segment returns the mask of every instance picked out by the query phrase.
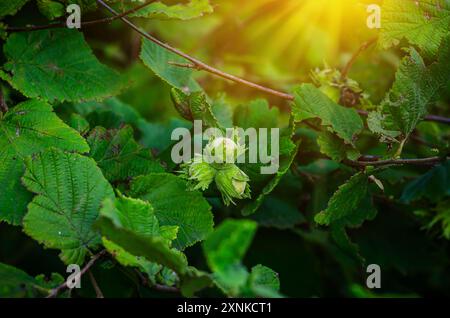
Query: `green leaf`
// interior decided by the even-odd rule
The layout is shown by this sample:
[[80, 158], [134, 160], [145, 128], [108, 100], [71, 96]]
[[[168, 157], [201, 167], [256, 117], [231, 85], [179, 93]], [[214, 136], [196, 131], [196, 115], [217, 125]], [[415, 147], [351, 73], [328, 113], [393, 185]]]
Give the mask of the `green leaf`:
[[195, 293], [205, 288], [212, 286], [213, 280], [210, 274], [198, 270], [192, 267], [188, 267], [187, 274], [182, 277], [180, 289], [183, 296], [186, 297], [193, 297]]
[[280, 282], [278, 276], [278, 274], [271, 269], [260, 264], [253, 267], [250, 274], [249, 279], [250, 286], [254, 294], [261, 297], [280, 297], [279, 291], [280, 289]]
[[[119, 252], [121, 262], [126, 257], [124, 264], [128, 264], [132, 266], [147, 266], [148, 263], [141, 264], [142, 260], [137, 257], [143, 257], [148, 261], [154, 262], [168, 267], [180, 274], [184, 274], [187, 270], [187, 260], [183, 253], [170, 247], [168, 241], [160, 236], [150, 235], [151, 230], [146, 228], [149, 223], [146, 223], [145, 216], [149, 214], [151, 205], [145, 206], [145, 203], [129, 199], [125, 199], [121, 208], [122, 211], [117, 208], [111, 207], [111, 202], [105, 201], [106, 207], [101, 209], [101, 215], [99, 219], [96, 223], [96, 227], [99, 228], [102, 235], [106, 240], [114, 243], [122, 248]], [[129, 207], [139, 205], [138, 212]], [[139, 216], [137, 220], [132, 220], [135, 215]], [[133, 213], [133, 216], [126, 214]]]
[[154, 159], [149, 149], [145, 149], [136, 142], [133, 137], [133, 130], [129, 125], [119, 130], [107, 130], [102, 127], [96, 127], [89, 135], [87, 140], [91, 148], [90, 155], [97, 163], [102, 170], [105, 176], [110, 182], [125, 181], [131, 178], [153, 172], [163, 172], [164, 170], [160, 164]]
[[183, 249], [205, 239], [208, 234], [213, 230], [213, 217], [210, 206], [199, 191], [188, 191], [186, 182], [180, 178], [172, 174], [164, 173], [152, 173], [148, 175], [137, 177], [131, 184], [130, 196], [140, 198], [149, 202], [154, 207], [156, 215], [161, 225], [175, 226], [179, 227], [178, 237], [174, 242], [174, 246], [179, 249]]
[[413, 131], [419, 122], [427, 113], [427, 107], [432, 103], [436, 101], [444, 87], [450, 80], [450, 66], [448, 62], [450, 58], [450, 37], [446, 37], [442, 44], [437, 61], [428, 66], [426, 66], [422, 58], [416, 50], [410, 48], [410, 55], [404, 58], [397, 72], [394, 84], [382, 104], [382, 111], [390, 114], [394, 122], [399, 128], [402, 133], [407, 136]]
[[159, 264], [149, 261], [145, 258], [140, 256], [135, 256], [128, 252], [123, 248], [117, 244], [109, 240], [103, 236], [102, 241], [103, 245], [108, 252], [116, 259], [118, 263], [124, 266], [136, 267], [141, 271], [146, 274], [150, 281], [154, 284], [156, 284], [156, 277], [158, 273], [162, 270], [163, 266]]
[[211, 106], [206, 99], [206, 95], [202, 92], [193, 92], [189, 95], [178, 89], [172, 87], [171, 94], [174, 105], [182, 117], [190, 121], [197, 120], [201, 120], [203, 124], [207, 127], [220, 127], [217, 119], [213, 113]]
[[133, 107], [123, 102], [117, 98], [113, 97], [114, 98], [109, 98], [101, 102], [92, 101], [79, 103], [73, 105], [69, 105], [71, 109], [73, 109], [79, 114], [87, 119], [92, 127], [98, 126], [102, 126], [106, 128], [119, 128], [125, 124], [129, 124], [135, 126], [137, 126], [142, 117]]
[[4, 52], [8, 60], [4, 67], [8, 73], [1, 72], [0, 77], [7, 81], [16, 89], [26, 96], [32, 98], [38, 98], [52, 102], [56, 100], [63, 101], [99, 100], [116, 94], [125, 86], [125, 82], [118, 73], [99, 63], [89, 47], [84, 40], [81, 32], [65, 28], [49, 30], [44, 30], [29, 32], [15, 33], [9, 36], [4, 48]]
[[252, 268], [250, 276], [250, 280], [253, 285], [263, 286], [267, 288], [271, 289], [275, 291], [280, 291], [280, 283], [279, 279], [278, 274], [271, 269], [265, 266], [258, 264]]
[[319, 213], [315, 217], [315, 221], [319, 224], [324, 225], [339, 224], [356, 226], [362, 222], [367, 216], [368, 220], [374, 216], [373, 209], [366, 209], [362, 214], [356, 213], [361, 207], [365, 208], [365, 205], [369, 196], [368, 187], [369, 186], [368, 177], [362, 173], [358, 173], [351, 178], [337, 190], [329, 201], [327, 209]]
[[382, 13], [380, 43], [382, 47], [387, 48], [398, 44], [400, 40], [406, 39], [412, 44], [416, 45], [428, 55], [434, 55], [438, 50], [442, 40], [447, 35], [450, 30], [450, 2], [443, 0], [419, 0], [415, 1], [393, 0], [386, 0], [383, 2]]
[[339, 105], [334, 102], [317, 88], [311, 84], [303, 84], [294, 90], [295, 100], [292, 110], [296, 121], [301, 121], [309, 118], [313, 118], [317, 117], [321, 119], [323, 125], [328, 127], [348, 144], [353, 145], [354, 139], [362, 130], [364, 126], [360, 117], [356, 111]]
[[[132, 254], [115, 241], [115, 235], [111, 236], [111, 240], [103, 236], [103, 243], [105, 247], [117, 260], [122, 265], [136, 267], [147, 274], [151, 280], [155, 283], [156, 279], [156, 274], [162, 270], [162, 266], [154, 262], [160, 260], [163, 256], [169, 259], [164, 262], [170, 262], [171, 257], [178, 258], [178, 256], [172, 256], [178, 253], [170, 249], [171, 241], [165, 237], [168, 232], [174, 232], [174, 236], [170, 233], [171, 239], [175, 239], [178, 228], [171, 229], [168, 231], [161, 228], [155, 214], [153, 207], [147, 202], [138, 199], [128, 198], [121, 195], [115, 199], [106, 199], [103, 203], [100, 213], [102, 218], [109, 220], [107, 221], [100, 219], [100, 228], [105, 225], [108, 226], [109, 222], [116, 228], [128, 231], [135, 237], [142, 239], [148, 238], [146, 259], [140, 254]], [[151, 252], [155, 239], [157, 243], [154, 247], [155, 258], [148, 258]], [[164, 251], [159, 241], [165, 241], [166, 251]], [[162, 256], [159, 253], [166, 253]]]
[[189, 68], [173, 65], [173, 63], [188, 64], [189, 61], [163, 48], [147, 39], [143, 39], [140, 57], [145, 65], [151, 69], [155, 74], [170, 85], [187, 93], [189, 93], [202, 90], [198, 83], [192, 78], [193, 70]]
[[255, 213], [260, 207], [264, 201], [267, 196], [276, 188], [283, 177], [289, 170], [297, 154], [300, 143], [295, 144], [288, 138], [285, 137], [280, 140], [281, 145], [280, 146], [280, 153], [284, 153], [283, 149], [287, 150], [287, 154], [280, 157], [280, 167], [276, 173], [264, 187], [256, 199], [247, 205], [242, 209], [242, 215], [247, 216]]
[[70, 117], [68, 123], [68, 124], [82, 135], [84, 135], [88, 133], [90, 129], [90, 126], [88, 121], [83, 117], [75, 113], [72, 113]]
[[200, 17], [208, 13], [212, 13], [213, 9], [208, 0], [192, 0], [186, 4], [180, 3], [181, 4], [168, 5], [159, 1], [155, 2], [136, 12], [131, 15], [137, 17], [142, 17], [154, 19], [172, 19], [187, 20]]
[[7, 15], [13, 15], [17, 13], [29, 0], [8, 0], [6, 1], [1, 1], [0, 4], [0, 17], [3, 17]]
[[155, 215], [154, 208], [147, 202], [137, 199], [129, 198], [119, 195], [119, 197], [114, 199], [108, 198], [102, 203], [101, 216], [110, 219], [116, 227], [126, 229], [145, 238], [148, 237], [160, 236], [160, 229], [158, 220]]
[[317, 214], [314, 219], [319, 225], [327, 225], [331, 227], [331, 236], [336, 243], [342, 250], [362, 263], [366, 262], [360, 254], [358, 246], [352, 243], [346, 232], [346, 227], [355, 228], [361, 226], [365, 220], [373, 220], [377, 213], [372, 201], [369, 190], [369, 183], [368, 178], [364, 173], [359, 173], [354, 176], [337, 190], [329, 201], [327, 209]]
[[65, 14], [65, 7], [62, 3], [50, 0], [37, 0], [37, 4], [40, 12], [50, 20], [53, 20], [62, 16]]
[[219, 126], [227, 128], [232, 127], [233, 127], [233, 110], [229, 103], [227, 103], [225, 99], [225, 95], [221, 94], [216, 98], [212, 101], [212, 106], [211, 104], [212, 111], [214, 115], [217, 119]]
[[445, 197], [450, 195], [450, 160], [448, 160], [443, 164], [435, 167], [423, 175], [406, 185], [401, 196], [400, 200], [407, 204], [425, 197], [432, 202], [437, 203]]
[[320, 152], [331, 158], [333, 160], [337, 162], [341, 162], [345, 159], [356, 160], [361, 156], [358, 150], [350, 145], [344, 143], [344, 141], [335, 135], [329, 132], [320, 132], [318, 136], [317, 140], [320, 150]]
[[450, 202], [448, 199], [447, 201], [443, 201], [438, 204], [435, 210], [436, 214], [433, 218], [432, 220], [427, 226], [429, 229], [439, 224], [442, 230], [442, 236], [449, 240], [450, 240]]
[[12, 298], [35, 297], [47, 296], [51, 289], [63, 282], [63, 278], [57, 274], [52, 274], [52, 278], [50, 281], [44, 282], [42, 274], [34, 279], [22, 270], [0, 262], [0, 279], [1, 283], [0, 288], [0, 298]]
[[43, 102], [31, 100], [17, 105], [6, 113], [0, 119], [0, 162], [0, 187], [2, 191], [0, 198], [0, 220], [16, 225], [20, 224], [26, 211], [26, 206], [31, 200], [32, 196], [22, 185], [20, 181], [24, 171], [24, 159], [28, 156], [34, 154], [50, 147], [55, 147], [70, 151], [86, 152], [90, 150], [84, 139], [73, 129], [68, 126], [54, 114], [51, 106]]
[[82, 264], [87, 253], [96, 248], [100, 242], [100, 237], [97, 232], [92, 229], [92, 225], [97, 219], [101, 202], [106, 198], [113, 197], [113, 189], [103, 176], [100, 170], [92, 159], [77, 154], [67, 153], [55, 149], [51, 149], [26, 159], [26, 170], [23, 181], [28, 190], [37, 194], [28, 206], [28, 211], [23, 221], [25, 232], [48, 248], [61, 250], [60, 258], [67, 264]]
[[[380, 142], [398, 142], [397, 138], [402, 132], [395, 130], [395, 127], [392, 127], [394, 123], [388, 121], [388, 118], [392, 119], [392, 117], [377, 111], [373, 111], [368, 114], [367, 121], [367, 125], [371, 132], [380, 136]], [[392, 131], [388, 127], [391, 126]]]
[[255, 222], [248, 220], [237, 220], [227, 219], [219, 226], [215, 230], [207, 239], [203, 244], [203, 249], [208, 265], [214, 273], [213, 275], [216, 285], [227, 295], [234, 297], [240, 296], [249, 297], [259, 296], [264, 297], [278, 297], [279, 283], [277, 274], [270, 269], [260, 265], [254, 267], [251, 274], [242, 264], [242, 260], [250, 245], [256, 232], [257, 226]]
[[277, 123], [279, 114], [279, 109], [275, 107], [270, 108], [269, 104], [267, 100], [261, 99], [256, 100], [252, 101], [247, 105], [240, 105], [235, 109], [234, 114], [234, 122], [235, 126], [245, 129], [250, 128], [274, 128], [278, 127]]
[[210, 268], [216, 273], [225, 272], [230, 268], [240, 264], [252, 241], [257, 228], [257, 223], [249, 220], [235, 220], [227, 219], [215, 229], [213, 233], [209, 235], [205, 242], [203, 242], [203, 250]]

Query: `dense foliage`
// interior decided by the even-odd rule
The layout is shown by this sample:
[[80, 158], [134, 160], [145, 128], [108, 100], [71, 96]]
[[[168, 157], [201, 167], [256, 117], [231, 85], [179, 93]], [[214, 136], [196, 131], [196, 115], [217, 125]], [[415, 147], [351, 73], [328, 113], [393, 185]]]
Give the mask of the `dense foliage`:
[[[450, 2], [446, 0], [386, 0], [382, 1], [282, 0], [228, 1], [210, 0], [166, 1], [116, 0], [104, 1], [140, 28], [138, 32], [118, 18], [103, 19], [112, 15], [99, 0], [1, 0], [0, 11], [0, 297], [150, 297], [181, 296], [292, 297], [338, 296], [355, 297], [450, 295], [450, 147]], [[260, 174], [263, 162], [214, 165], [204, 162], [200, 156], [180, 165], [171, 160], [172, 130], [182, 127], [192, 129], [194, 120], [201, 120], [205, 128], [280, 128], [280, 167], [275, 174]], [[374, 2], [382, 6], [381, 30], [367, 29], [365, 4]], [[81, 30], [65, 28], [67, 5], [75, 3], [82, 8]], [[378, 264], [382, 272], [382, 288], [371, 290], [366, 287], [367, 264]], [[80, 289], [69, 290], [65, 284], [69, 264], [77, 264], [83, 269]], [[166, 42], [202, 59], [207, 65], [165, 46]], [[252, 82], [230, 78], [231, 73]], [[245, 153], [245, 149], [231, 147], [231, 151]], [[228, 73], [217, 72], [208, 65], [213, 65]], [[205, 149], [219, 142], [209, 141]]]

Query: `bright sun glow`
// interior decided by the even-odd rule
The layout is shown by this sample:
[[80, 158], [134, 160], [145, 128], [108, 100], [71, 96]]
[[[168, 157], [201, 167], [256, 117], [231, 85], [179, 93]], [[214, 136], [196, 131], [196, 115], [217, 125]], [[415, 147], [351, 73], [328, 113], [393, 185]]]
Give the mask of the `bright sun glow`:
[[280, 60], [289, 61], [290, 65], [295, 67], [302, 63], [305, 59], [314, 64], [320, 63], [324, 60], [333, 60], [336, 56], [338, 51], [356, 37], [362, 37], [369, 32], [365, 22], [367, 17], [366, 5], [359, 0], [280, 0], [276, 1], [270, 0], [258, 0], [257, 4], [251, 5], [249, 11], [253, 12], [255, 18], [247, 35], [251, 41], [259, 43], [257, 50], [263, 51], [266, 58], [273, 61]]

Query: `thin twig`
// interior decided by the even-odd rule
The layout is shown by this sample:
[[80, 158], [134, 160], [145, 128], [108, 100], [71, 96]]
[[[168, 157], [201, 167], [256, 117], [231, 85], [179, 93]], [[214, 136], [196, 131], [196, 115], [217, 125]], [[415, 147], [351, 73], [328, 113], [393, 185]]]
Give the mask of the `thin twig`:
[[151, 288], [155, 290], [163, 292], [178, 293], [178, 294], [181, 293], [180, 289], [176, 287], [167, 286], [158, 284], [152, 284], [150, 283], [148, 278], [143, 275], [140, 271], [136, 269], [135, 271], [140, 278], [142, 282], [143, 285], [146, 285]]
[[450, 125], [450, 118], [445, 117], [436, 115], [429, 115], [425, 116], [424, 120], [429, 121], [436, 122], [444, 124]]
[[0, 112], [6, 113], [8, 110], [8, 104], [7, 106], [3, 93], [1, 85], [0, 87]]
[[101, 290], [91, 270], [88, 270], [88, 275], [90, 279], [92, 285], [95, 291], [97, 299], [98, 298], [104, 298], [103, 292]]
[[181, 293], [180, 289], [176, 287], [167, 286], [158, 284], [154, 284], [156, 285], [152, 285], [151, 287], [156, 290], [161, 292], [176, 293]]
[[404, 164], [413, 165], [432, 165], [440, 163], [450, 159], [450, 157], [445, 158], [437, 157], [428, 157], [430, 158], [410, 159], [402, 159], [376, 160], [361, 161], [347, 160], [343, 162], [349, 165], [357, 167], [376, 166], [401, 165], [406, 165]]
[[[150, 1], [140, 5], [134, 8], [114, 16], [100, 19], [82, 22], [79, 24], [83, 27], [104, 23], [109, 23], [113, 21], [129, 15], [134, 13], [140, 10], [156, 1], [157, 0], [150, 0]], [[6, 30], [8, 32], [24, 32], [41, 30], [57, 28], [66, 27], [67, 25], [65, 21], [60, 23], [53, 23], [45, 25], [30, 25], [23, 27], [7, 27]]]
[[[104, 255], [106, 254], [106, 250], [102, 250], [102, 251], [92, 257], [89, 261], [83, 268], [80, 272], [80, 277], [82, 277], [96, 262], [99, 259]], [[57, 296], [60, 292], [67, 289], [68, 288], [67, 281], [52, 290], [51, 290], [47, 298], [53, 298]]]
[[[124, 17], [120, 17], [121, 20], [128, 25], [137, 32], [147, 39], [171, 52], [184, 58], [188, 61], [194, 64], [199, 70], [203, 70], [224, 78], [256, 89], [276, 96], [290, 100], [294, 99], [293, 95], [288, 94], [269, 88], [260, 85], [238, 77], [224, 72], [212, 67], [193, 57], [165, 43], [154, 37], [135, 25], [131, 21]], [[103, 1], [101, 0], [97, 0], [98, 3], [104, 7], [111, 13], [114, 15], [118, 15], [118, 13], [112, 8]]]

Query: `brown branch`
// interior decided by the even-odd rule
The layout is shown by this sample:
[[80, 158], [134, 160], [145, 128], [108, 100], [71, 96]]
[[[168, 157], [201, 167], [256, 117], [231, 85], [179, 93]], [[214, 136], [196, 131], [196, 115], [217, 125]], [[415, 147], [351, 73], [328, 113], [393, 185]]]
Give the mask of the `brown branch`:
[[[134, 8], [114, 16], [100, 19], [82, 22], [79, 24], [83, 27], [104, 23], [109, 23], [116, 20], [134, 13], [156, 1], [157, 0], [150, 0], [150, 1], [140, 5]], [[30, 25], [23, 27], [7, 27], [6, 30], [8, 32], [22, 32], [42, 30], [49, 29], [66, 27], [65, 21], [60, 23], [53, 23], [45, 25]]]
[[404, 164], [413, 165], [432, 165], [440, 163], [450, 159], [450, 157], [445, 158], [437, 157], [428, 157], [430, 158], [410, 159], [400, 159], [378, 160], [370, 160], [364, 161], [360, 160], [356, 161], [352, 160], [345, 160], [344, 163], [354, 167], [378, 166], [399, 165], [406, 165]]
[[8, 110], [8, 106], [6, 102], [3, 94], [2, 88], [0, 85], [0, 112], [6, 113]]
[[[96, 262], [99, 259], [104, 255], [106, 254], [106, 250], [102, 250], [102, 251], [92, 257], [89, 261], [83, 268], [80, 272], [80, 277], [82, 277]], [[67, 281], [52, 290], [51, 290], [47, 298], [53, 298], [57, 296], [60, 292], [65, 290], [68, 288]]]
[[88, 270], [88, 275], [90, 279], [92, 285], [95, 291], [97, 299], [98, 298], [104, 298], [103, 292], [101, 290], [91, 270]]
[[[237, 83], [239, 83], [253, 88], [285, 99], [292, 100], [295, 98], [292, 95], [269, 88], [263, 86], [238, 77], [224, 72], [216, 68], [212, 67], [201, 61], [165, 43], [154, 37], [138, 27], [125, 17], [121, 17], [120, 19], [129, 26], [145, 38], [171, 52], [184, 58], [195, 65], [197, 69], [205, 71]], [[112, 8], [103, 1], [101, 0], [97, 0], [98, 3], [104, 7], [111, 13], [114, 15], [118, 15], [118, 13]]]
[[142, 282], [143, 285], [146, 285], [151, 288], [158, 291], [163, 292], [176, 293], [180, 294], [181, 292], [179, 288], [175, 287], [168, 286], [157, 284], [152, 284], [150, 283], [148, 278], [143, 275], [140, 271], [136, 269], [135, 271], [140, 278]]

